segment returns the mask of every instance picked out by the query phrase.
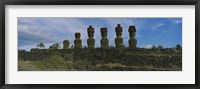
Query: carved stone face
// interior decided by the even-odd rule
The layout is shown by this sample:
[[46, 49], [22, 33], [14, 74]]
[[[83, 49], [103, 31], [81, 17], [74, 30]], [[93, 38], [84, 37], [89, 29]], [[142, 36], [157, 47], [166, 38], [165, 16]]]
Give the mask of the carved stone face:
[[101, 28], [101, 35], [103, 39], [107, 38], [107, 28]]
[[122, 28], [119, 23], [116, 28], [115, 26], [115, 30], [117, 38], [121, 38], [122, 34]]
[[129, 35], [131, 39], [135, 38], [135, 34], [136, 30], [135, 26], [129, 26]]
[[107, 38], [107, 33], [103, 32], [105, 33], [101, 33], [103, 39]]
[[115, 32], [122, 32], [122, 28], [119, 23], [118, 25], [117, 23], [117, 27], [115, 27]]
[[135, 38], [135, 32], [129, 32], [130, 39], [131, 37], [132, 39]]
[[80, 39], [81, 35], [80, 33], [75, 33], [75, 37], [76, 39]]
[[88, 36], [89, 38], [93, 38], [94, 36], [94, 32], [88, 32]]
[[122, 32], [117, 32], [116, 34], [118, 38], [122, 36]]
[[90, 38], [93, 38], [94, 34], [94, 28], [91, 26], [89, 26], [87, 30], [88, 34], [89, 39]]
[[136, 30], [135, 26], [129, 26], [129, 32], [136, 32]]
[[63, 48], [66, 49], [68, 48], [70, 43], [69, 42], [68, 40], [64, 40], [63, 43], [64, 47], [63, 45]]

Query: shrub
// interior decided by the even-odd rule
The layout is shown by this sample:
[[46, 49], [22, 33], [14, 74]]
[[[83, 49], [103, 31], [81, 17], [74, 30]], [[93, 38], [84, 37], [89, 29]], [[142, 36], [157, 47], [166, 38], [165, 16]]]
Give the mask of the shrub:
[[49, 70], [47, 71], [52, 70], [66, 70], [67, 66], [66, 68], [65, 63], [64, 57], [63, 59], [62, 57], [58, 55], [54, 55], [52, 56], [48, 59], [43, 60], [39, 61], [35, 61], [35, 63], [34, 64], [38, 66], [41, 70]]
[[34, 65], [33, 65], [31, 61], [27, 61], [19, 60], [18, 63], [18, 71], [36, 71], [40, 69], [36, 66]]

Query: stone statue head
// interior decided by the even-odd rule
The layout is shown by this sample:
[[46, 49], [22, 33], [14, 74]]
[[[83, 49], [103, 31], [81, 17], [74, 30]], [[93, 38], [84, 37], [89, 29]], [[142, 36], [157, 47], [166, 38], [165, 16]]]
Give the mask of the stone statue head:
[[121, 37], [122, 35], [122, 28], [119, 23], [118, 25], [117, 23], [117, 27], [115, 27], [115, 30], [117, 37]]
[[101, 34], [102, 38], [107, 38], [107, 28], [105, 27], [103, 28], [101, 28]]
[[64, 40], [63, 43], [63, 49], [65, 49], [69, 48], [70, 42], [69, 44], [69, 40]]
[[129, 32], [136, 32], [136, 30], [135, 26], [129, 26]]
[[94, 36], [94, 28], [91, 26], [89, 26], [87, 30], [88, 34], [88, 37], [91, 38]]
[[117, 24], [117, 27], [115, 27], [115, 31], [118, 32], [122, 32], [122, 28], [120, 24]]
[[79, 32], [76, 32], [75, 34], [75, 38], [78, 39], [80, 39], [81, 35]]
[[131, 39], [135, 38], [135, 34], [136, 30], [135, 26], [129, 26], [129, 35]]

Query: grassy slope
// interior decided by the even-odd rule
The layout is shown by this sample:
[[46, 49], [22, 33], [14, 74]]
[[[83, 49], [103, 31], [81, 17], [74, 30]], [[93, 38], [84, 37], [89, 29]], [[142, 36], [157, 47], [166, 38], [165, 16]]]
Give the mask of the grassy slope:
[[27, 61], [20, 59], [18, 62], [18, 70], [21, 71], [159, 71], [157, 70], [162, 71], [167, 70], [176, 71], [180, 71], [182, 70], [181, 67], [180, 67], [176, 65], [170, 65], [170, 67], [168, 68], [157, 68], [152, 65], [144, 65], [140, 66], [136, 65], [129, 65], [118, 63], [98, 63], [94, 61], [84, 60], [66, 60], [60, 56], [58, 55], [54, 55], [50, 57], [50, 59], [41, 60], [35, 61]]

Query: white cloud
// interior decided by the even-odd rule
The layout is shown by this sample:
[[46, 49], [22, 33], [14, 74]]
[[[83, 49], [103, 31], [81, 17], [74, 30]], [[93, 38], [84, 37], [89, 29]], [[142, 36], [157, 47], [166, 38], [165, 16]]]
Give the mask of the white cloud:
[[[87, 29], [89, 25], [93, 25], [94, 29], [95, 27], [95, 32], [94, 39], [96, 40], [95, 45], [96, 47], [100, 47], [100, 42], [99, 42], [101, 38], [100, 31], [101, 26], [97, 25], [99, 24], [91, 23], [84, 23], [79, 20], [80, 19], [68, 18], [18, 18], [18, 37], [20, 43], [18, 44], [20, 48], [24, 48], [27, 49], [33, 46], [26, 46], [31, 44], [34, 43], [42, 42], [50, 44], [48, 43], [51, 43], [52, 44], [56, 42], [62, 43], [62, 41], [67, 39], [68, 40], [70, 41], [70, 45], [71, 45], [75, 44], [73, 43], [75, 38], [74, 34], [77, 32], [79, 32], [81, 33], [82, 45], [87, 45], [87, 41], [88, 37], [87, 33]], [[44, 22], [39, 22], [42, 21]], [[30, 42], [31, 41], [33, 42]]]
[[[64, 39], [68, 39], [70, 40], [75, 39], [74, 34], [76, 32], [80, 32], [82, 34], [82, 38], [85, 39], [86, 31], [86, 26], [82, 23], [76, 19], [66, 19], [68, 20], [61, 18], [39, 18], [39, 20], [44, 21], [46, 22], [41, 24], [38, 22], [38, 18], [22, 18], [21, 20], [21, 18], [19, 19], [22, 24], [18, 24], [18, 31], [20, 35], [28, 40], [46, 41], [47, 42], [63, 41]], [[25, 36], [27, 37], [24, 37]]]
[[20, 50], [25, 50], [30, 51], [30, 48], [36, 48], [36, 44], [31, 44], [33, 45], [24, 45], [17, 48]]
[[175, 19], [177, 20], [173, 20], [174, 25], [175, 24], [179, 24], [182, 23], [182, 19]]
[[[56, 42], [62, 43], [62, 41], [67, 39], [68, 40], [70, 41], [70, 45], [73, 45], [74, 43], [75, 35], [74, 37], [75, 32], [79, 32], [81, 33], [82, 45], [87, 45], [87, 41], [88, 37], [87, 33], [87, 29], [89, 25], [92, 25], [95, 29], [94, 37], [95, 41], [95, 47], [100, 47], [100, 41], [101, 37], [100, 28], [106, 26], [108, 29], [108, 35], [109, 43], [110, 45], [114, 45], [114, 40], [116, 36], [115, 31], [115, 26], [116, 28], [117, 24], [121, 24], [123, 28], [123, 32], [122, 37], [125, 38], [129, 38], [128, 31], [129, 26], [131, 25], [135, 25], [138, 32], [139, 31], [138, 28], [142, 27], [141, 21], [136, 21], [132, 19], [132, 20], [129, 18], [123, 18], [125, 19], [119, 18], [121, 19], [113, 18], [108, 18], [105, 20], [104, 21], [105, 23], [100, 22], [100, 23], [97, 21], [88, 22], [88, 23], [77, 18], [32, 18], [24, 17], [26, 18], [21, 17], [19, 18], [18, 19], [18, 37], [20, 43], [18, 44], [20, 48], [25, 48], [27, 49], [33, 46], [28, 46], [26, 45], [36, 44], [40, 42], [43, 42], [47, 44], [52, 44]], [[141, 37], [142, 36], [137, 33], [136, 36], [139, 37]], [[129, 39], [124, 39], [124, 42], [127, 42], [125, 41]]]
[[151, 49], [153, 45], [148, 44], [146, 45], [142, 45], [142, 48]]
[[169, 19], [170, 22], [175, 25], [183, 23], [182, 22], [182, 18], [172, 18], [174, 19]]
[[[39, 43], [33, 43], [33, 44], [29, 44], [29, 45], [23, 45], [23, 46], [18, 47], [19, 50], [27, 50], [27, 51], [30, 51], [32, 48], [38, 48], [36, 47]], [[53, 43], [44, 43], [45, 48], [49, 48], [49, 46], [51, 46]], [[59, 43], [60, 44], [61, 48], [64, 47], [62, 46], [62, 43]], [[55, 42], [54, 42], [55, 43]]]
[[165, 25], [161, 23], [158, 24], [152, 26], [153, 31], [154, 30], [159, 30], [157, 29], [161, 27]]

